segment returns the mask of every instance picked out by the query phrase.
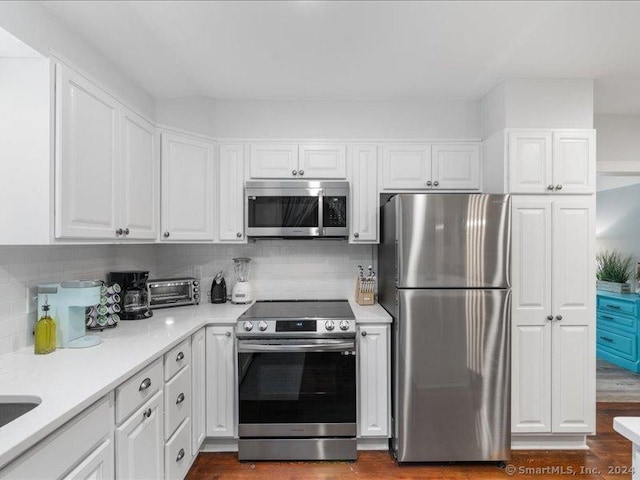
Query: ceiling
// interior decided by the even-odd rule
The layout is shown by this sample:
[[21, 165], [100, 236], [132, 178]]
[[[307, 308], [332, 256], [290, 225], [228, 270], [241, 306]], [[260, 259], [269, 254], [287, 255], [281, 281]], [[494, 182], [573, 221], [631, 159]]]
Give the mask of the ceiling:
[[0, 58], [36, 58], [43, 56], [5, 30], [0, 27]]
[[42, 2], [49, 11], [127, 73], [137, 83], [158, 98], [204, 95], [222, 98], [479, 98], [506, 78], [595, 78], [597, 113], [640, 113], [640, 2], [597, 1], [577, 2], [552, 1], [511, 2], [303, 1], [208, 1], [54, 1]]

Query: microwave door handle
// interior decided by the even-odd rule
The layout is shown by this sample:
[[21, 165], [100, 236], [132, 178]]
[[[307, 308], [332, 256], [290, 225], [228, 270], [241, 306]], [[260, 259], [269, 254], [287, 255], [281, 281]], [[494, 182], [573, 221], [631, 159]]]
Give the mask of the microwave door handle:
[[269, 344], [244, 344], [241, 342], [238, 343], [238, 352], [241, 353], [266, 352], [329, 352], [350, 351], [355, 349], [355, 341], [347, 341], [345, 342], [326, 344]]
[[318, 236], [324, 236], [325, 231], [324, 229], [323, 220], [324, 214], [323, 216], [324, 202], [324, 190], [319, 188], [318, 193], [318, 217], [319, 215], [318, 224]]

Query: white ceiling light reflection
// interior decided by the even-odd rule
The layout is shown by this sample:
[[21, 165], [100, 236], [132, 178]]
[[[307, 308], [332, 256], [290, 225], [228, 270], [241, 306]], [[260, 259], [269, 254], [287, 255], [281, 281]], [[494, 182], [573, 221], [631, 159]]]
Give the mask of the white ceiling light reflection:
[[174, 324], [174, 318], [170, 317], [166, 319], [165, 318], [165, 323], [166, 325], [170, 325]]

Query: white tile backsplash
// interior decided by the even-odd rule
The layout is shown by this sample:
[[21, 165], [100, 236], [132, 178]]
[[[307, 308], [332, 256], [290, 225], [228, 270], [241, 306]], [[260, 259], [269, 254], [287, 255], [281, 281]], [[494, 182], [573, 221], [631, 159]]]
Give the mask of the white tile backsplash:
[[365, 267], [374, 264], [375, 247], [370, 245], [349, 245], [345, 241], [325, 240], [265, 240], [242, 245], [130, 245], [58, 246], [0, 246], [0, 356], [33, 344], [32, 330], [38, 315], [35, 299], [35, 288], [38, 284], [77, 279], [105, 279], [109, 271], [127, 269], [149, 270], [152, 277], [199, 276], [202, 280], [203, 302], [208, 302], [212, 279], [218, 271], [224, 270], [229, 295], [235, 282], [232, 258], [242, 256], [252, 258], [251, 282], [257, 299], [311, 299], [346, 298], [353, 295], [356, 266], [360, 264]]

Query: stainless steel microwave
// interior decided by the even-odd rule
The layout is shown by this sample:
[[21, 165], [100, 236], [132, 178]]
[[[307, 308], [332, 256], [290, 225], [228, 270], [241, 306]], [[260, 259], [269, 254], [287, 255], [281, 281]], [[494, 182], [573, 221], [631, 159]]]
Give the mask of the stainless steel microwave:
[[245, 187], [246, 233], [248, 237], [303, 238], [348, 238], [349, 181], [294, 181], [247, 181]]

